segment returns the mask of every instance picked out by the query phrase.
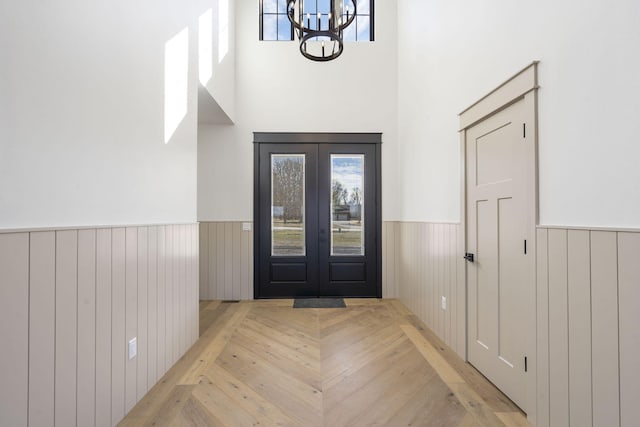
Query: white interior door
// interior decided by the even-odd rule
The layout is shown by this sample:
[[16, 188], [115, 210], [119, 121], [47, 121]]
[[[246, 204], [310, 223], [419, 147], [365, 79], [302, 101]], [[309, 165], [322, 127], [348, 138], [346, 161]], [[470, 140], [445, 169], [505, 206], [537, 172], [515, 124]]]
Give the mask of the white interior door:
[[525, 253], [529, 204], [527, 198], [528, 151], [525, 135], [525, 101], [521, 100], [485, 119], [467, 130], [466, 144], [467, 232], [467, 251], [474, 254], [474, 261], [467, 262], [468, 282], [468, 360], [526, 412], [526, 387], [525, 358], [527, 322], [528, 287], [531, 279], [530, 263], [534, 262], [534, 255]]

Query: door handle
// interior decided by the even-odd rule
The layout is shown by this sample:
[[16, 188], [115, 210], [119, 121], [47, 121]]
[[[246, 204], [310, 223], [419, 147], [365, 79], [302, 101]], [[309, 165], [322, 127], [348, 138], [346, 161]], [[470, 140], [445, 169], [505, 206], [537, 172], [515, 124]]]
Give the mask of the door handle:
[[472, 253], [465, 253], [464, 257], [463, 258], [468, 261], [470, 262], [474, 262], [474, 254]]

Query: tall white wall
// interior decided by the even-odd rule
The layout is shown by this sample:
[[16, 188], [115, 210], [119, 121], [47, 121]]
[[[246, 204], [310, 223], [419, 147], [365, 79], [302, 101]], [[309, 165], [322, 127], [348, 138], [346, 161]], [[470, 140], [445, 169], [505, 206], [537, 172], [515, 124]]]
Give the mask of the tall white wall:
[[397, 65], [396, 2], [381, 1], [376, 4], [376, 41], [372, 43], [346, 43], [343, 55], [330, 63], [319, 63], [306, 60], [299, 52], [297, 42], [262, 42], [258, 40], [258, 0], [239, 0], [235, 2], [236, 26], [236, 88], [237, 92], [235, 126], [200, 126], [198, 141], [198, 220], [203, 221], [239, 221], [252, 219], [253, 181], [253, 132], [277, 131], [290, 132], [382, 132], [383, 215], [385, 220], [395, 218], [397, 214], [396, 152], [397, 148]]
[[[198, 16], [213, 5], [213, 1], [190, 1], [164, 0], [89, 2], [76, 0], [48, 1], [26, 0], [0, 3], [0, 166], [0, 228], [44, 227], [192, 222], [196, 219], [197, 139], [196, 135], [198, 66]], [[186, 114], [167, 145], [164, 140], [165, 112], [165, 44], [186, 27], [189, 34]]]
[[[202, 20], [206, 21], [211, 15], [211, 34], [207, 34], [207, 30], [199, 31], [199, 45], [205, 48], [200, 50], [199, 60], [210, 61], [210, 76], [205, 65], [205, 73], [200, 65], [200, 82], [208, 91], [217, 104], [230, 120], [234, 120], [235, 112], [235, 0], [208, 0], [210, 7], [199, 18], [199, 27]], [[214, 122], [220, 117], [213, 117]], [[210, 122], [209, 118], [205, 118]]]
[[515, 2], [504, 0], [473, 2], [458, 0], [405, 0], [398, 3], [400, 187], [401, 218], [405, 220], [458, 221], [460, 216], [460, 158], [457, 114], [532, 61], [540, 59], [539, 149], [540, 223], [550, 225], [640, 227], [640, 145], [637, 138], [640, 133], [640, 80], [638, 76], [640, 57], [634, 54], [640, 45], [640, 3], [634, 0], [610, 2], [604, 0]]

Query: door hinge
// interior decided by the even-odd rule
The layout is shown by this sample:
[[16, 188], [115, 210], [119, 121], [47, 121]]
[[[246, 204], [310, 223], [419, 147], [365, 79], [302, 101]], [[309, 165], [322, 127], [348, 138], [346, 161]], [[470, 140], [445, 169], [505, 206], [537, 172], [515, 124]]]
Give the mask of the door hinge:
[[528, 363], [526, 355], [524, 358], [524, 371], [527, 372], [528, 370]]
[[527, 241], [525, 238], [524, 243], [524, 253], [526, 256], [527, 252]]
[[526, 138], [526, 123], [523, 123], [523, 138]]

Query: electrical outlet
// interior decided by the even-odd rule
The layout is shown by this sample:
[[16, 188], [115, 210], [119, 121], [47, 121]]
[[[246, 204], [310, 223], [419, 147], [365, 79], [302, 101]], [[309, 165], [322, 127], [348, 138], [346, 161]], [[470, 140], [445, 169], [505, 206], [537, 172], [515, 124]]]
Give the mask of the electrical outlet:
[[446, 298], [447, 297], [443, 296], [441, 298], [441, 304], [442, 310], [446, 310]]
[[249, 223], [246, 222], [242, 224], [242, 230], [245, 231], [251, 231], [251, 225], [253, 224]]
[[130, 360], [136, 357], [137, 353], [137, 337], [132, 338], [128, 343], [128, 356], [129, 360]]

